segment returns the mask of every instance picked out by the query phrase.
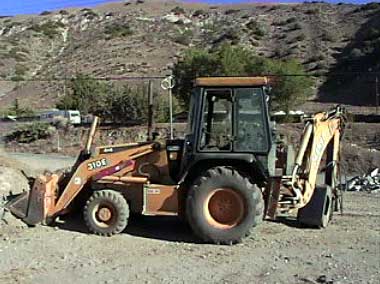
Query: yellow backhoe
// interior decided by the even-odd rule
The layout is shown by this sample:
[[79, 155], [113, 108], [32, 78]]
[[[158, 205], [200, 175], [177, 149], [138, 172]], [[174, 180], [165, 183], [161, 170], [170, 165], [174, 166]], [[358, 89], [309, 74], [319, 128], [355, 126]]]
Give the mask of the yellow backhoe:
[[[345, 111], [339, 106], [330, 111], [317, 113], [307, 119], [296, 157], [287, 146], [276, 140], [268, 108], [268, 79], [264, 77], [211, 77], [196, 79], [190, 103], [187, 131], [184, 139], [170, 139], [163, 143], [152, 141], [141, 143], [92, 147], [98, 119], [93, 121], [86, 147], [81, 152], [70, 173], [45, 175], [37, 178], [31, 190], [13, 198], [6, 203], [5, 208], [29, 225], [50, 224], [58, 217], [80, 208], [86, 224], [91, 232], [107, 236], [122, 232], [127, 226], [130, 212], [146, 215], [162, 215], [179, 216], [188, 222], [195, 234], [205, 241], [220, 244], [232, 244], [241, 241], [258, 224], [264, 219], [275, 219], [280, 214], [298, 212], [298, 221], [309, 226], [326, 227], [334, 210], [338, 207], [340, 198], [338, 181], [340, 153], [340, 142], [345, 123]], [[322, 171], [324, 180], [319, 181]]]

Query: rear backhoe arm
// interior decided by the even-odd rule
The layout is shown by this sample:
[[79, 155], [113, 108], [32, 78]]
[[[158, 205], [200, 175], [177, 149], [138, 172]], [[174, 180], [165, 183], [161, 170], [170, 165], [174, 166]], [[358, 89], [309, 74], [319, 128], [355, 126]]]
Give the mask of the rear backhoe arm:
[[342, 107], [338, 106], [329, 112], [323, 112], [315, 114], [308, 120], [303, 133], [300, 146], [296, 158], [292, 174], [291, 183], [295, 196], [295, 200], [298, 208], [305, 206], [310, 200], [316, 187], [317, 177], [323, 155], [328, 150], [327, 160], [326, 163], [327, 167], [332, 167], [331, 180], [327, 181], [330, 186], [334, 187], [334, 177], [336, 176], [337, 164], [339, 160], [340, 150], [340, 143], [343, 133], [346, 120], [345, 111]]

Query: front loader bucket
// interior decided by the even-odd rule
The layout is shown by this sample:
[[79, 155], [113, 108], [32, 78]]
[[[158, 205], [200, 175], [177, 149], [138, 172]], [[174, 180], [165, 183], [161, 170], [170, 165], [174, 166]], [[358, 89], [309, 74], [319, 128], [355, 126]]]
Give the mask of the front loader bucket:
[[15, 197], [5, 204], [5, 209], [11, 212], [12, 214], [21, 219], [27, 224], [32, 226], [40, 223], [45, 224], [49, 213], [53, 208], [55, 204], [57, 184], [58, 182], [59, 176], [54, 174], [50, 176], [41, 176], [37, 178], [31, 190], [23, 193]]

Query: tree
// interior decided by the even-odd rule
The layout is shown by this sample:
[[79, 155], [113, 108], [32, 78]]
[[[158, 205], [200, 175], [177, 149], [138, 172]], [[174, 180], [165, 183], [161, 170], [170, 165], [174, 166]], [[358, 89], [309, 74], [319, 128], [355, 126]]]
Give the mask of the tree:
[[[184, 55], [183, 59], [176, 64], [172, 70], [177, 82], [174, 92], [184, 106], [188, 105], [193, 79], [200, 76], [244, 76], [267, 75], [278, 75], [276, 83], [273, 87], [274, 101], [276, 107], [287, 111], [300, 103], [310, 94], [310, 90], [313, 82], [306, 74], [301, 64], [294, 60], [288, 61], [284, 61], [262, 58], [255, 55], [254, 51], [245, 48], [241, 46], [234, 46], [226, 44], [217, 49], [209, 51], [198, 49], [189, 49]], [[304, 76], [287, 76], [289, 75], [306, 75]]]
[[[147, 122], [148, 114], [148, 95], [147, 88], [132, 88], [128, 86], [124, 86], [120, 88], [113, 86], [112, 91], [108, 99], [109, 119], [115, 122], [122, 123], [126, 121], [132, 121], [141, 123], [143, 122]], [[159, 123], [168, 122], [169, 120], [169, 97], [166, 95], [162, 95], [154, 94], [154, 102], [153, 107], [154, 121]], [[178, 103], [177, 99], [173, 97], [173, 109], [175, 113], [181, 110]]]
[[[127, 85], [122, 86], [109, 82], [99, 81], [87, 75], [80, 74], [75, 78], [71, 79], [69, 86], [70, 91], [58, 102], [57, 107], [66, 110], [73, 109], [78, 110], [85, 114], [91, 113], [107, 120], [120, 123], [131, 122], [141, 123], [147, 121], [148, 111], [148, 106], [147, 89], [143, 87], [133, 88]], [[154, 120], [157, 122], [165, 122], [169, 121], [168, 95], [162, 96], [155, 94], [154, 105]], [[174, 112], [180, 111], [178, 101], [174, 97], [173, 106]]]
[[7, 110], [6, 114], [9, 115], [14, 115], [18, 117], [30, 117], [34, 115], [34, 112], [32, 108], [20, 106], [19, 100], [16, 98], [13, 102], [12, 106]]
[[177, 96], [184, 104], [188, 104], [189, 100], [190, 92], [193, 86], [192, 79], [201, 76], [208, 76], [217, 75], [220, 71], [220, 61], [216, 53], [210, 53], [205, 50], [197, 49], [190, 49], [185, 52], [183, 60], [178, 63], [174, 66], [173, 73], [176, 79], [176, 86], [174, 91]]
[[112, 90], [108, 98], [108, 105], [109, 117], [112, 121], [122, 123], [128, 121], [133, 121], [140, 122], [146, 119], [147, 115], [147, 100], [143, 90], [139, 90], [133, 89], [128, 86], [124, 86], [120, 88], [113, 86]]
[[105, 82], [97, 80], [87, 75], [80, 74], [74, 78], [70, 80], [69, 85], [69, 89], [72, 91], [67, 94], [58, 102], [57, 107], [60, 109], [66, 109], [64, 110], [72, 109], [79, 110], [85, 114], [91, 113], [97, 115], [103, 116], [106, 115], [107, 111], [106, 105], [107, 101], [107, 94], [109, 91], [109, 84]]
[[274, 99], [274, 108], [283, 110], [286, 112], [288, 112], [293, 108], [299, 105], [305, 101], [307, 97], [311, 95], [311, 86], [313, 85], [313, 81], [305, 72], [301, 64], [294, 60], [284, 61], [276, 62], [276, 64], [271, 64], [271, 70], [267, 70], [272, 74], [276, 75], [281, 78], [275, 83], [271, 94], [273, 95]]

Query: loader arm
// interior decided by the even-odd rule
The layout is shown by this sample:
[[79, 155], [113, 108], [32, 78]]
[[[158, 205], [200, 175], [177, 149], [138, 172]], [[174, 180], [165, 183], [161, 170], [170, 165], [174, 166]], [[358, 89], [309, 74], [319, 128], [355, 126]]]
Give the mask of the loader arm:
[[335, 183], [334, 178], [337, 172], [337, 165], [339, 161], [340, 149], [340, 142], [343, 135], [346, 120], [345, 111], [339, 106], [328, 112], [317, 113], [307, 121], [301, 141], [300, 147], [297, 154], [291, 180], [292, 187], [294, 191], [298, 208], [305, 206], [310, 200], [316, 187], [317, 177], [323, 155], [327, 150], [329, 153], [326, 163], [328, 167], [332, 167], [331, 178], [328, 182], [330, 186], [334, 187]]
[[[99, 117], [94, 117], [94, 120], [91, 126], [85, 148], [82, 152], [74, 166], [70, 175], [70, 179], [54, 205], [50, 207], [47, 213], [48, 217], [56, 216], [57, 214], [66, 209], [87, 183], [93, 178], [108, 169], [113, 173], [123, 169], [126, 173], [134, 169], [134, 160], [142, 156], [152, 153], [155, 149], [155, 143], [140, 146], [137, 144], [131, 149], [116, 153], [105, 154], [101, 154], [97, 151], [94, 157], [90, 158], [91, 154], [91, 150], [98, 125], [99, 121]], [[80, 157], [86, 157], [82, 160]]]
[[90, 130], [85, 149], [82, 150], [70, 173], [67, 177], [68, 181], [59, 182], [62, 176], [55, 174], [41, 176], [37, 178], [31, 190], [23, 193], [6, 203], [4, 207], [29, 225], [34, 225], [40, 223], [47, 223], [55, 217], [65, 211], [79, 193], [94, 179], [98, 179], [121, 171], [125, 174], [134, 170], [136, 159], [149, 154], [157, 150], [157, 143], [145, 143], [130, 145], [121, 151], [113, 153], [100, 153], [98, 148], [94, 155], [91, 155], [91, 150], [99, 118], [95, 118]]
[[[126, 161], [127, 170], [131, 172], [134, 168], [134, 160], [142, 156], [146, 155], [155, 151], [155, 144], [153, 143], [125, 151], [112, 154], [103, 154], [87, 160], [80, 164], [78, 168], [76, 169], [67, 185], [58, 199], [54, 207], [48, 212], [48, 216], [55, 216], [63, 210], [67, 208], [69, 205], [88, 182], [94, 177], [106, 169], [110, 169], [114, 167], [118, 167], [120, 165], [120, 161]], [[115, 169], [115, 172], [119, 169]]]

